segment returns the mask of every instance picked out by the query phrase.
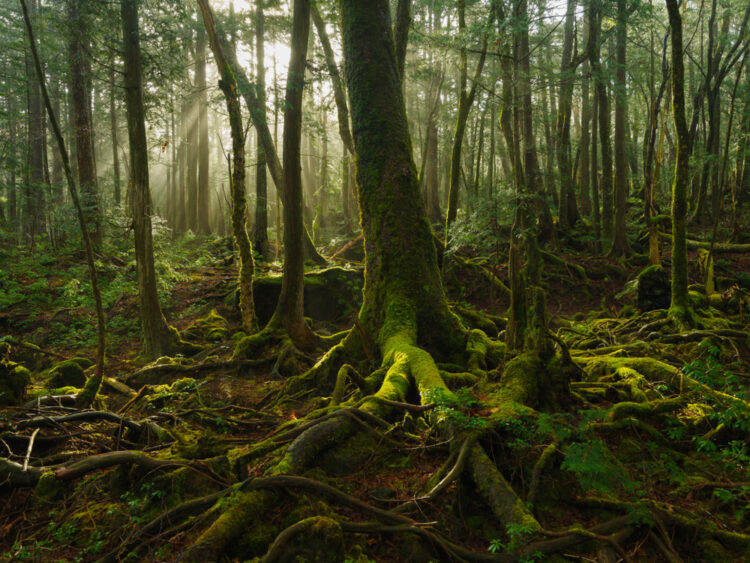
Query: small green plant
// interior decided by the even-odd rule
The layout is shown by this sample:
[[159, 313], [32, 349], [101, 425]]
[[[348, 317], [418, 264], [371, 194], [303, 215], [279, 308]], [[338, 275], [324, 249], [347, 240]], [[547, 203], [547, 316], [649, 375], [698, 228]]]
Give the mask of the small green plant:
[[634, 481], [626, 471], [618, 464], [611, 460], [611, 456], [605, 444], [596, 438], [569, 444], [565, 452], [565, 459], [560, 467], [574, 473], [582, 487], [586, 490], [592, 490], [602, 493], [610, 492], [619, 487], [628, 492], [634, 493], [640, 487], [640, 483]]
[[56, 521], [51, 521], [48, 525], [48, 530], [56, 542], [66, 544], [70, 543], [78, 532], [77, 527], [71, 523], [63, 523], [58, 525]]
[[467, 389], [460, 389], [452, 396], [448, 396], [443, 393], [436, 393], [427, 398], [436, 404], [435, 413], [459, 429], [469, 430], [486, 428], [489, 424], [486, 420], [473, 414], [472, 411], [478, 406], [478, 402], [475, 396]]
[[505, 551], [505, 543], [498, 538], [490, 540], [490, 544], [487, 550], [492, 553], [497, 553]]

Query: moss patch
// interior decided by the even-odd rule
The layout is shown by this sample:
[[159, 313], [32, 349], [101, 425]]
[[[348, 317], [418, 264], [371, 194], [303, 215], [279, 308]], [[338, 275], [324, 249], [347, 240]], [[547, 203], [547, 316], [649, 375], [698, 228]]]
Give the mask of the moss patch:
[[30, 381], [31, 375], [28, 369], [12, 361], [2, 360], [0, 363], [0, 405], [18, 405], [24, 397], [26, 389]]

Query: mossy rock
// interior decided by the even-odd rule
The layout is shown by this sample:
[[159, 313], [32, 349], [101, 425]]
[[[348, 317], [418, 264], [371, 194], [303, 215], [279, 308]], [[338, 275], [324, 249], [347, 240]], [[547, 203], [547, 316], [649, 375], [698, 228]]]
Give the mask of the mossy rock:
[[6, 360], [0, 360], [0, 405], [17, 405], [21, 403], [31, 379], [31, 374], [28, 369], [17, 363]]
[[638, 277], [638, 285], [637, 306], [643, 311], [649, 311], [659, 309], [668, 309], [670, 305], [671, 294], [669, 276], [663, 267], [659, 265], [653, 265], [642, 270]]
[[[358, 310], [362, 302], [363, 269], [348, 269], [337, 267], [332, 267], [306, 273], [304, 280], [304, 315], [319, 321], [335, 321]], [[253, 290], [256, 316], [261, 324], [265, 324], [274, 312], [281, 288], [282, 275], [268, 275], [255, 278], [253, 282]], [[236, 308], [238, 304], [236, 297], [232, 305]]]
[[708, 308], [708, 299], [705, 293], [701, 293], [696, 291], [689, 291], [688, 294], [691, 303], [694, 309], [700, 310]]
[[229, 326], [227, 320], [218, 313], [216, 309], [212, 309], [206, 316], [195, 321], [186, 331], [187, 336], [211, 342], [221, 341], [227, 339], [229, 335]]
[[56, 364], [47, 371], [47, 375], [46, 388], [57, 388], [71, 386], [80, 388], [84, 386], [86, 382], [86, 377], [83, 370], [94, 364], [89, 360], [85, 358], [74, 358], [72, 359], [63, 361]]

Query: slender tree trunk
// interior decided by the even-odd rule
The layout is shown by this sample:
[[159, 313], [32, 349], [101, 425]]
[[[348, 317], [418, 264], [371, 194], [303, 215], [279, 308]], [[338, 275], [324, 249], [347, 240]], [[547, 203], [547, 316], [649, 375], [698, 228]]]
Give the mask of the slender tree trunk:
[[590, 84], [588, 59], [583, 64], [583, 72], [581, 99], [581, 137], [580, 146], [581, 156], [579, 172], [580, 196], [580, 206], [581, 214], [585, 217], [590, 217], [592, 212], [591, 193], [591, 157], [591, 139], [590, 135], [591, 119], [591, 105], [589, 88]]
[[672, 96], [673, 114], [677, 139], [677, 154], [672, 192], [672, 269], [670, 314], [675, 315], [682, 323], [690, 323], [691, 318], [688, 291], [688, 275], [686, 229], [687, 201], [687, 186], [689, 179], [689, 132], [685, 117], [682, 21], [677, 0], [666, 0], [671, 30], [672, 64]]
[[94, 260], [94, 253], [77, 187], [69, 163], [69, 159], [59, 125], [51, 104], [44, 81], [44, 77], [36, 46], [31, 22], [25, 0], [20, 0], [22, 10], [38, 85], [40, 89], [57, 143], [62, 161], [68, 187], [76, 211], [84, 246], [97, 318], [97, 345], [96, 368], [94, 376], [88, 379], [83, 389], [76, 398], [76, 408], [88, 408], [93, 402], [99, 390], [103, 376], [106, 341], [106, 324], [98, 281], [98, 276]]
[[[110, 126], [112, 149], [114, 184], [114, 197], [115, 205], [119, 207], [121, 200], [121, 188], [118, 139], [116, 106], [115, 102], [116, 96], [115, 89], [116, 85], [115, 80], [114, 57], [110, 62], [111, 66], [109, 77], [110, 93]], [[174, 137], [171, 142], [174, 148]]]
[[575, 67], [572, 62], [573, 38], [573, 28], [576, 0], [568, 0], [564, 31], [564, 38], [562, 55], [559, 103], [556, 128], [557, 134], [557, 156], [561, 181], [560, 188], [559, 221], [561, 228], [571, 227], [579, 218], [573, 187], [573, 168], [571, 160], [571, 150], [570, 127]]
[[8, 217], [14, 237], [17, 235], [17, 221], [18, 217], [17, 198], [17, 177], [17, 152], [16, 145], [17, 141], [16, 130], [16, 119], [14, 103], [14, 96], [10, 92], [7, 98], [9, 155], [10, 163], [8, 191]]
[[195, 80], [197, 92], [197, 129], [198, 167], [197, 190], [197, 220], [196, 227], [198, 232], [205, 235], [210, 233], [209, 214], [210, 204], [209, 163], [208, 105], [207, 96], [206, 73], [206, 39], [204, 30], [199, 28], [195, 46], [196, 54]]
[[196, 81], [197, 77], [198, 59], [196, 44], [191, 34], [188, 43], [188, 49], [193, 53], [193, 81], [188, 103], [187, 126], [187, 159], [186, 163], [187, 171], [187, 189], [186, 193], [187, 201], [187, 222], [186, 227], [194, 233], [198, 233], [198, 190], [199, 128], [199, 99]]
[[[260, 134], [256, 132], [257, 139], [256, 156], [256, 197], [255, 218], [252, 233], [253, 248], [266, 260], [270, 260], [270, 249], [267, 232], [268, 226], [267, 170], [265, 152], [260, 138]], [[265, 35], [265, 16], [263, 8], [263, 0], [256, 0], [255, 23], [255, 41], [257, 96], [264, 121], [266, 117], [265, 70], [265, 51], [264, 47]]]
[[101, 215], [92, 134], [93, 127], [89, 110], [91, 93], [87, 86], [88, 80], [86, 72], [86, 19], [81, 13], [81, 0], [67, 0], [68, 18], [71, 31], [68, 47], [72, 102], [75, 126], [76, 152], [78, 167], [78, 178], [81, 191], [83, 208], [95, 246], [101, 246], [102, 240]]
[[252, 331], [255, 325], [252, 281], [254, 273], [254, 265], [252, 247], [246, 228], [247, 208], [245, 197], [245, 141], [240, 100], [236, 79], [230, 69], [226, 59], [227, 46], [223, 45], [217, 35], [214, 17], [207, 0], [198, 0], [202, 14], [204, 25], [219, 73], [221, 77], [220, 86], [225, 96], [230, 122], [232, 141], [232, 157], [233, 163], [231, 179], [232, 207], [232, 231], [239, 251], [240, 261], [239, 286], [240, 292], [240, 310], [242, 318], [243, 330]]
[[[44, 175], [44, 148], [45, 142], [43, 117], [39, 82], [34, 72], [33, 62], [27, 53], [26, 58], [28, 118], [28, 146], [27, 159], [28, 181], [24, 190], [23, 205], [23, 234], [26, 243], [33, 246], [35, 237], [43, 232], [43, 213], [45, 196]], [[32, 0], [30, 14], [30, 18], [33, 22], [37, 13], [36, 2]]]
[[188, 146], [189, 100], [183, 99], [181, 104], [180, 121], [180, 145], [178, 153], [178, 178], [177, 195], [175, 203], [176, 208], [175, 219], [175, 232], [180, 235], [185, 233], [187, 229], [187, 187], [188, 167], [187, 162], [189, 153]]
[[144, 115], [138, 10], [139, 0], [120, 0], [123, 31], [124, 86], [126, 97], [127, 120], [129, 137], [133, 225], [135, 244], [136, 265], [144, 343], [143, 354], [147, 359], [173, 353], [179, 349], [179, 336], [176, 330], [168, 325], [162, 313], [158, 297], [152, 239], [151, 210], [147, 146]]
[[[455, 220], [457, 215], [460, 183], [461, 155], [463, 140], [469, 113], [475, 97], [477, 87], [485, 61], [487, 48], [487, 39], [485, 35], [471, 86], [468, 92], [466, 91], [467, 83], [467, 49], [462, 46], [459, 57], [459, 102], [451, 156], [448, 211], [446, 218], [446, 227], [450, 227]], [[466, 28], [465, 19], [465, 0], [458, 0], [458, 24], [459, 34], [463, 34]], [[448, 232], [446, 228], [446, 237]]]
[[543, 116], [545, 147], [545, 179], [545, 190], [548, 195], [552, 196], [552, 199], [559, 208], [560, 202], [555, 186], [554, 157], [554, 143], [551, 132], [550, 121], [550, 115], [546, 85], [541, 88], [541, 101]]
[[591, 7], [592, 13], [592, 23], [590, 35], [589, 58], [595, 82], [596, 97], [597, 97], [599, 141], [601, 148], [601, 163], [602, 175], [600, 185], [602, 206], [601, 219], [603, 244], [606, 249], [611, 245], [613, 233], [613, 176], [610, 131], [610, 110], [606, 84], [600, 59], [600, 40], [601, 12], [597, 3], [593, 2]]
[[626, 49], [627, 32], [626, 27], [627, 11], [626, 0], [617, 0], [616, 45], [616, 69], [614, 90], [615, 98], [615, 171], [614, 182], [615, 194], [615, 219], [612, 244], [610, 254], [614, 256], [626, 256], [630, 251], [626, 235], [626, 221], [629, 169], [627, 160], [626, 139], [627, 99], [625, 79]]
[[285, 256], [281, 291], [274, 314], [269, 322], [269, 328], [284, 328], [298, 348], [309, 350], [314, 347], [317, 339], [305, 321], [303, 307], [304, 249], [303, 197], [300, 164], [300, 152], [304, 79], [310, 21], [310, 0], [294, 0], [291, 48], [285, 97], [283, 158], [284, 164], [284, 240]]
[[593, 224], [594, 230], [594, 249], [597, 254], [601, 253], [601, 227], [599, 178], [598, 165], [598, 99], [594, 92], [592, 98], [591, 137], [590, 179], [592, 198]]

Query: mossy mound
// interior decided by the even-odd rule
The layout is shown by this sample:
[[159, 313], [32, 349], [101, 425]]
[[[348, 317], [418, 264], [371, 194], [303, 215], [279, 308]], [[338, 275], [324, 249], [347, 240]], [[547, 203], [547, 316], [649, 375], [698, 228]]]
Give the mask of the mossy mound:
[[25, 394], [26, 388], [30, 382], [31, 376], [30, 371], [21, 365], [11, 361], [3, 360], [0, 363], [0, 405], [16, 405], [20, 404]]
[[[304, 301], [305, 315], [319, 321], [335, 321], [358, 310], [362, 301], [363, 273], [362, 269], [348, 269], [337, 267], [333, 267], [306, 273], [304, 279]], [[281, 290], [281, 275], [269, 275], [256, 277], [253, 282], [253, 288], [256, 316], [261, 324], [265, 324], [273, 313]]]
[[644, 269], [638, 276], [638, 285], [637, 306], [643, 311], [649, 311], [659, 309], [667, 309], [670, 305], [670, 280], [668, 275], [662, 266], [657, 265], [653, 265]]
[[196, 320], [186, 331], [186, 335], [190, 337], [212, 342], [224, 340], [228, 338], [229, 332], [229, 326], [227, 320], [218, 313], [216, 309], [212, 309], [207, 316]]
[[76, 357], [72, 359], [63, 361], [56, 364], [47, 371], [47, 375], [46, 388], [57, 388], [71, 386], [80, 388], [84, 386], [86, 382], [86, 377], [83, 371], [94, 363], [85, 358]]

